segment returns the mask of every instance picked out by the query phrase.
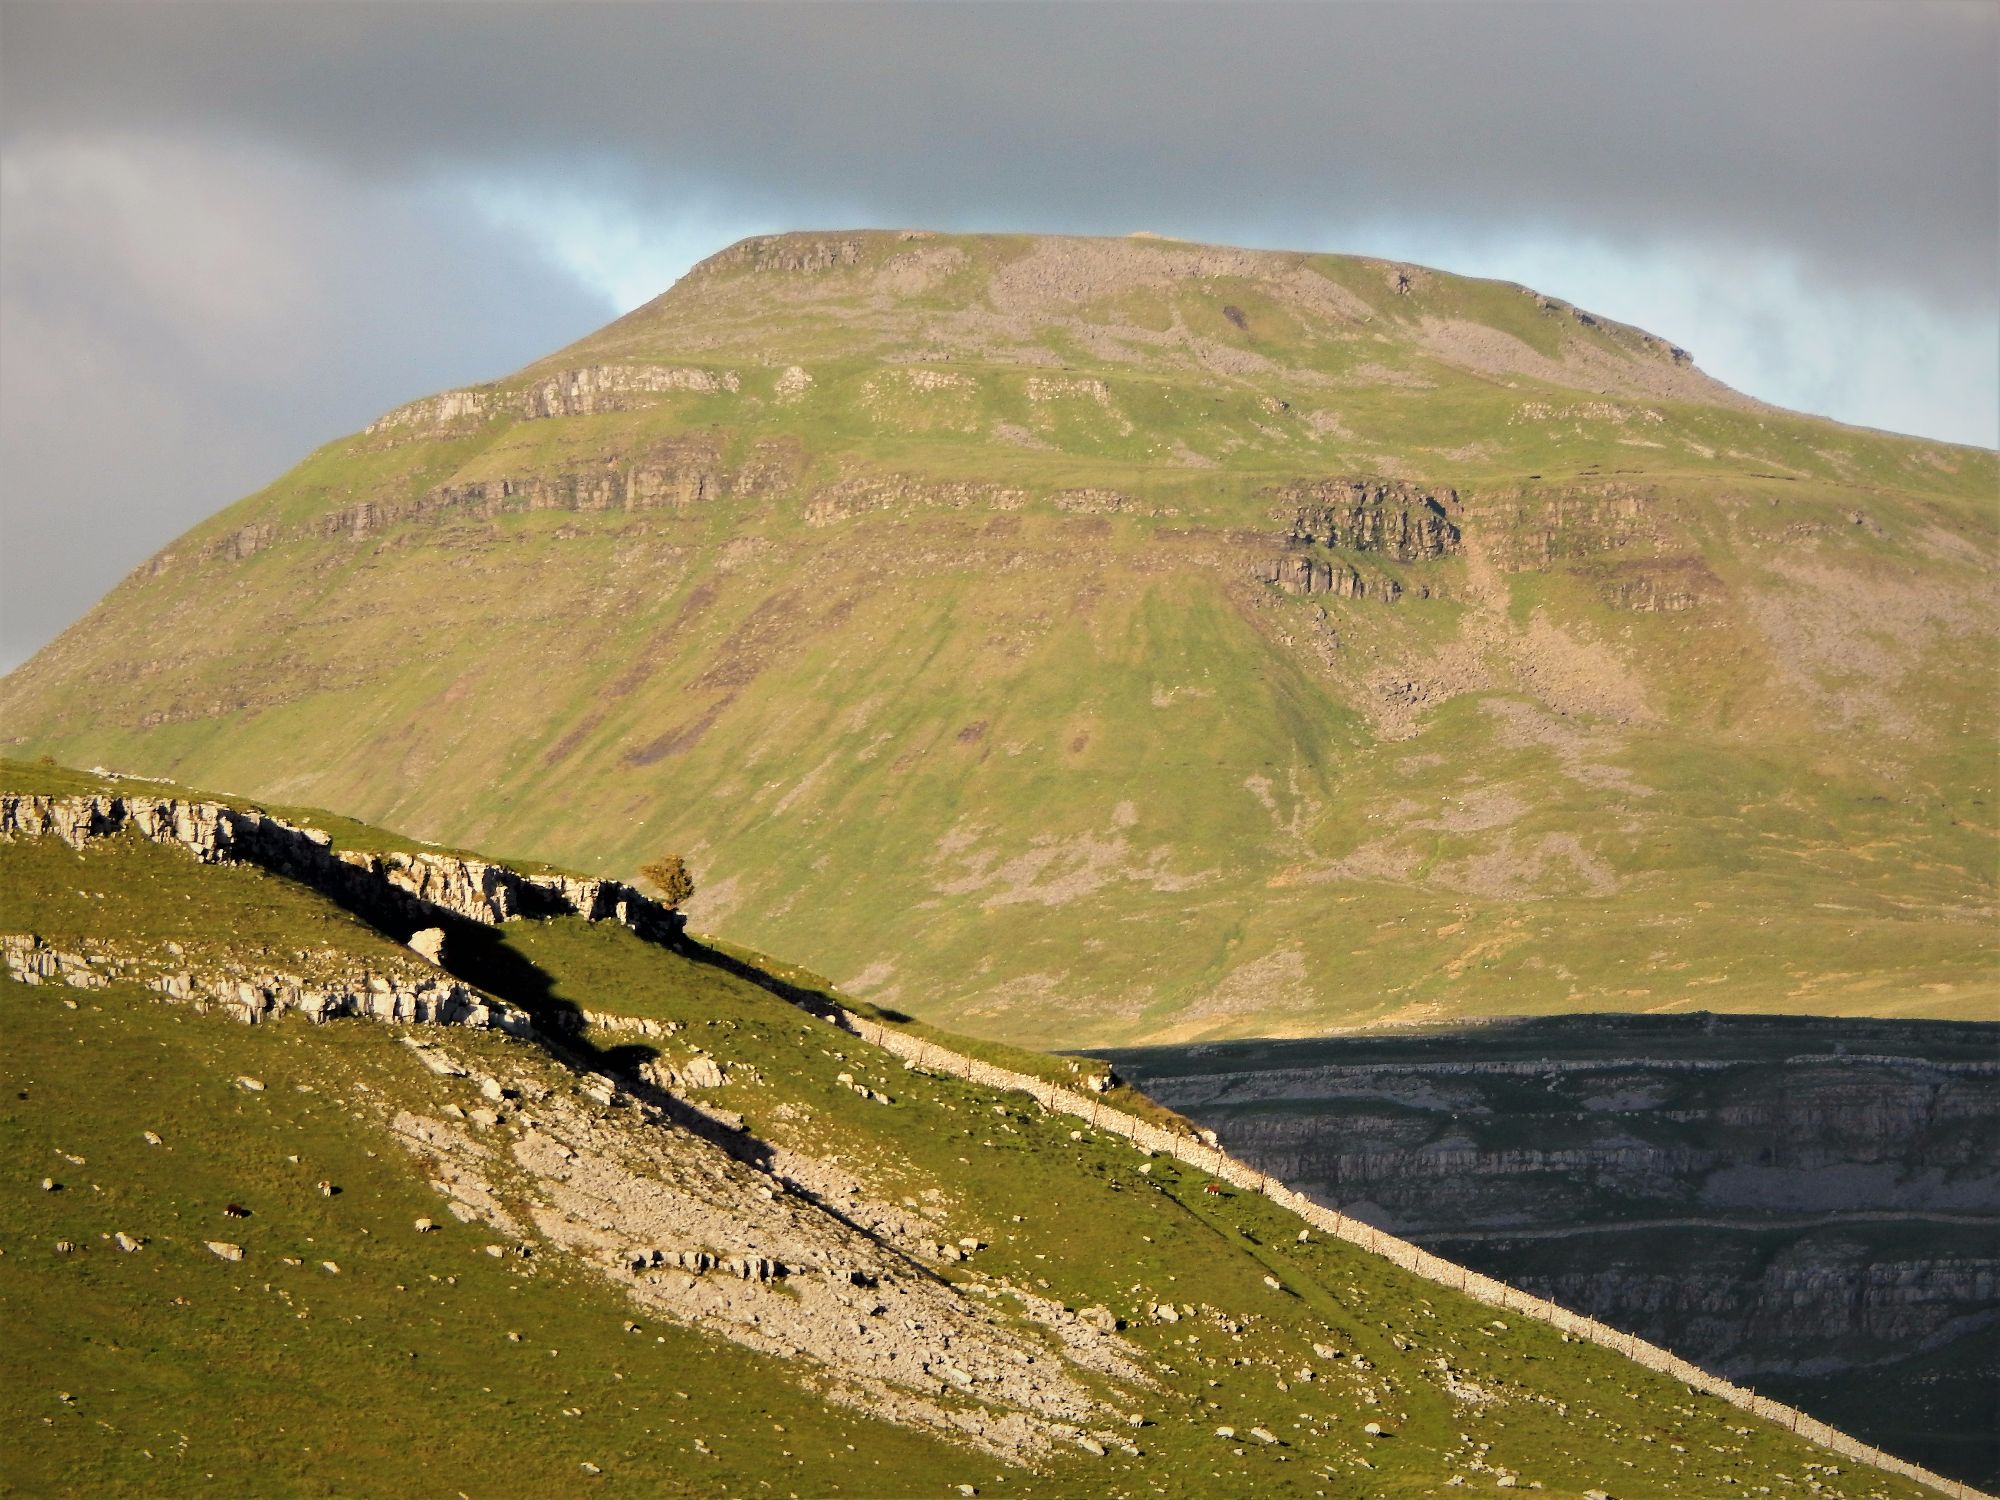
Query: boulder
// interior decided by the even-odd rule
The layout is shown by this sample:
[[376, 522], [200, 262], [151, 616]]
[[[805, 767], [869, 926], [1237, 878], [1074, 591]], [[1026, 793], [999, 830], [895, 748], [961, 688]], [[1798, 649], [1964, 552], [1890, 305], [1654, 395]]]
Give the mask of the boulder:
[[712, 1088], [722, 1086], [726, 1081], [723, 1069], [714, 1059], [705, 1055], [697, 1055], [690, 1060], [680, 1072], [690, 1088]]

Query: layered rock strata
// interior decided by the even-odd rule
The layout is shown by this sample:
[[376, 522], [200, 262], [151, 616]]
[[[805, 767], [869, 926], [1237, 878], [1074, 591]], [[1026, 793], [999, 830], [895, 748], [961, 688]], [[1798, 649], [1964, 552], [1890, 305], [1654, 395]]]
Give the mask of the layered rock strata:
[[248, 863], [300, 881], [402, 939], [447, 917], [493, 925], [520, 917], [578, 916], [590, 921], [615, 921], [648, 940], [671, 942], [681, 934], [685, 920], [623, 882], [557, 874], [533, 875], [471, 857], [442, 853], [374, 853], [335, 849], [328, 834], [252, 810], [186, 799], [115, 795], [61, 797], [0, 793], [0, 838], [55, 836], [74, 848], [127, 831], [157, 843], [184, 847], [205, 863]]
[[344, 1015], [407, 1023], [486, 1027], [528, 1036], [534, 1028], [528, 1015], [445, 976], [375, 971], [318, 978], [279, 970], [248, 970], [235, 964], [222, 969], [182, 961], [173, 954], [132, 954], [105, 943], [87, 942], [80, 951], [55, 948], [34, 934], [0, 934], [0, 960], [9, 979], [95, 991], [120, 980], [141, 984], [167, 999], [187, 1003], [202, 1011], [218, 1011], [250, 1024], [285, 1014], [297, 1014], [318, 1023]]

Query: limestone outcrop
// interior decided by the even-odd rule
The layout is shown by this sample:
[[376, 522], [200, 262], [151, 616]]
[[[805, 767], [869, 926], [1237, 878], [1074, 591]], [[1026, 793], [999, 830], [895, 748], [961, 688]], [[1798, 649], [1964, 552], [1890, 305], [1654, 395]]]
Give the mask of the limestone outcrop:
[[812, 273], [858, 264], [863, 254], [862, 240], [853, 236], [803, 233], [749, 237], [698, 263], [690, 273], [690, 277], [732, 269]]
[[525, 1036], [535, 1029], [528, 1015], [450, 978], [393, 971], [363, 971], [318, 978], [282, 970], [249, 970], [234, 964], [223, 967], [181, 962], [175, 955], [134, 953], [106, 943], [88, 942], [76, 950], [55, 948], [34, 934], [0, 934], [0, 963], [9, 979], [33, 985], [57, 985], [86, 990], [106, 989], [114, 980], [138, 983], [172, 1001], [187, 1003], [204, 1012], [218, 1011], [249, 1024], [291, 1013], [315, 1022], [346, 1016], [405, 1023], [485, 1027]]
[[464, 515], [488, 520], [506, 510], [557, 510], [587, 512], [681, 509], [731, 492], [732, 487], [715, 443], [699, 436], [658, 444], [638, 456], [568, 468], [551, 468], [523, 474], [445, 484], [433, 488], [403, 514], [418, 520]]
[[[1367, 575], [1335, 558], [1319, 557], [1303, 552], [1295, 552], [1252, 566], [1252, 577], [1296, 595], [1323, 595], [1354, 600], [1370, 599], [1394, 604], [1406, 592], [1401, 581], [1385, 574]], [[1428, 585], [1419, 585], [1415, 597], [1429, 598], [1432, 591]]]
[[1726, 595], [1725, 585], [1699, 557], [1680, 557], [1622, 563], [1604, 570], [1599, 576], [1599, 592], [1613, 608], [1644, 613], [1681, 613], [1713, 606]]
[[614, 365], [562, 371], [530, 387], [521, 397], [520, 414], [529, 419], [574, 416], [627, 409], [629, 396], [661, 393], [734, 394], [742, 384], [736, 372], [676, 366]]
[[495, 393], [488, 388], [447, 391], [406, 404], [383, 415], [364, 429], [367, 435], [388, 434], [419, 438], [435, 436], [448, 431], [475, 426], [486, 419], [495, 410]]
[[1416, 563], [1456, 553], [1461, 545], [1461, 531], [1451, 517], [1459, 508], [1458, 495], [1450, 489], [1430, 490], [1397, 481], [1332, 479], [1297, 483], [1279, 490], [1278, 499], [1291, 512], [1288, 544], [1383, 554], [1401, 563]]
[[[1463, 535], [1454, 517], [1462, 508], [1455, 490], [1430, 490], [1401, 482], [1349, 479], [1298, 482], [1276, 490], [1279, 517], [1288, 519], [1288, 530], [1279, 542], [1282, 552], [1251, 563], [1251, 577], [1290, 593], [1393, 603], [1406, 593], [1405, 581], [1379, 568], [1365, 572], [1353, 563], [1357, 556], [1403, 565], [1422, 564], [1458, 553]], [[1428, 582], [1406, 586], [1416, 598], [1429, 598], [1434, 590]]]
[[642, 364], [593, 366], [556, 372], [520, 390], [481, 387], [447, 391], [399, 406], [367, 426], [363, 433], [396, 441], [431, 438], [469, 430], [499, 415], [527, 420], [584, 415], [629, 409], [632, 397], [670, 393], [733, 394], [741, 389], [741, 378], [734, 370], [712, 370], [696, 367]]
[[0, 793], [0, 838], [55, 836], [79, 850], [90, 841], [127, 831], [151, 841], [185, 848], [206, 863], [250, 863], [300, 881], [403, 937], [448, 917], [492, 925], [518, 917], [578, 916], [590, 921], [615, 921], [649, 940], [672, 942], [684, 931], [685, 919], [622, 882], [557, 874], [533, 875], [471, 857], [450, 854], [335, 850], [327, 834], [249, 809], [186, 799], [115, 795], [61, 797]]

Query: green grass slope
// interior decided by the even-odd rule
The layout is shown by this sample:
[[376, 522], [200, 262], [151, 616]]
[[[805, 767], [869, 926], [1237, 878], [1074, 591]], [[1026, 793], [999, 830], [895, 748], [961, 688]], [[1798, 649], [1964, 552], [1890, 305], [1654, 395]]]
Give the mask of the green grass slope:
[[[671, 953], [615, 928], [568, 920], [510, 923], [474, 953], [477, 971], [545, 1014], [566, 1005], [661, 1023], [646, 1040], [612, 1029], [551, 1050], [495, 1032], [283, 1020], [253, 1027], [165, 1002], [126, 979], [96, 990], [0, 983], [0, 1157], [0, 1313], [11, 1333], [1, 1392], [0, 1487], [11, 1493], [606, 1494], [981, 1495], [1436, 1495], [1511, 1474], [1552, 1494], [1917, 1494], [1907, 1483], [1851, 1467], [1608, 1353], [1481, 1307], [1343, 1244], [1297, 1239], [1297, 1220], [1257, 1195], [1209, 1196], [1201, 1176], [959, 1081], [910, 1070], [779, 998], [785, 981], [697, 947]], [[724, 1322], [668, 1318], [563, 1238], [560, 1181], [493, 1176], [494, 1191], [523, 1218], [522, 1255], [486, 1224], [444, 1213], [445, 1166], [412, 1150], [398, 1119], [480, 1106], [469, 1077], [441, 1077], [399, 1040], [417, 1030], [472, 1070], [507, 1079], [528, 1099], [483, 1129], [524, 1163], [533, 1132], [585, 1114], [607, 1160], [692, 1161], [710, 1149], [697, 1131], [581, 1104], [579, 1068], [686, 1063], [696, 1047], [729, 1070], [716, 1101], [742, 1116], [739, 1150], [771, 1153], [793, 1172], [851, 1171], [858, 1203], [923, 1205], [939, 1238], [977, 1237], [986, 1248], [931, 1273], [940, 1296], [983, 1308], [1010, 1337], [1032, 1336], [1027, 1299], [1116, 1311], [1139, 1384], [1080, 1368], [1082, 1385], [1146, 1421], [1101, 1455], [1063, 1444], [1011, 1461], [837, 1404], [810, 1360], [755, 1354]], [[247, 868], [217, 868], [122, 835], [75, 852], [49, 840], [0, 844], [0, 927], [139, 956], [170, 943], [262, 956], [306, 948], [379, 963], [393, 945], [300, 886]], [[1147, 1306], [1183, 1303], [1176, 1322], [1149, 1320]], [[208, 1240], [240, 1245], [241, 1261], [216, 1258]], [[893, 1096], [865, 1099], [841, 1074]], [[651, 1192], [685, 1191], [670, 1171]]]
[[[666, 848], [695, 862], [697, 924], [810, 963], [857, 993], [999, 1039], [1074, 1045], [1314, 1032], [1333, 1025], [1554, 1011], [1699, 1009], [1964, 1016], [1991, 1013], [1994, 840], [1995, 455], [1866, 432], [1757, 405], [1710, 381], [1665, 342], [1513, 286], [1373, 261], [1137, 241], [856, 233], [751, 240], [706, 262], [658, 300], [511, 379], [394, 412], [178, 540], [0, 688], [0, 729], [14, 750], [340, 807], [419, 835], [626, 873]], [[1322, 569], [1311, 593], [1268, 581], [1274, 566]], [[1433, 550], [1397, 539], [1406, 518], [1435, 525]], [[1341, 501], [1347, 480], [1390, 486], [1378, 502]]]

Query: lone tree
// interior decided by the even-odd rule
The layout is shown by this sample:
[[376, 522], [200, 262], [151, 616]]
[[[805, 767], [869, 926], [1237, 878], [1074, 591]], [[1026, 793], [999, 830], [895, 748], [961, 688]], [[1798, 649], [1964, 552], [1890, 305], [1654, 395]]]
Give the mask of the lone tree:
[[640, 867], [639, 874], [659, 891], [662, 904], [669, 910], [677, 910], [694, 895], [695, 886], [682, 855], [667, 854]]

